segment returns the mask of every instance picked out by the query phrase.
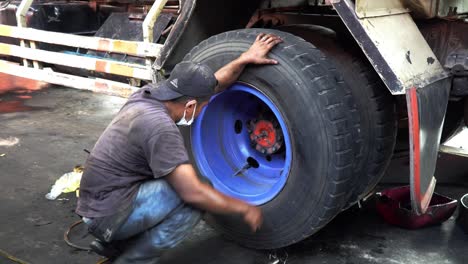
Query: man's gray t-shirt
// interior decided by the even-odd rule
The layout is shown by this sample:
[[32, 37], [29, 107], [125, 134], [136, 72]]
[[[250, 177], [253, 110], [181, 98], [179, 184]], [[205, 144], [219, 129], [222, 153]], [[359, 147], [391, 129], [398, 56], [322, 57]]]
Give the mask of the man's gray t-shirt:
[[109, 216], [128, 207], [131, 203], [138, 190], [139, 185], [144, 181], [166, 176], [170, 173], [179, 165], [190, 162], [188, 157], [181, 134], [168, 112], [164, 104], [151, 97], [146, 88], [142, 88], [132, 95], [103, 133], [98, 140], [86, 162], [80, 185], [80, 195], [76, 211], [79, 215], [92, 218], [97, 217]]

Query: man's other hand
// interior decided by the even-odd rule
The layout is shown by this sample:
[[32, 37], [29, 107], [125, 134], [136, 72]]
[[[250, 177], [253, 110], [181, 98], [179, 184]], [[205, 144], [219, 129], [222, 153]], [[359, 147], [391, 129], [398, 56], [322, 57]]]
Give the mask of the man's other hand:
[[249, 49], [240, 56], [240, 58], [244, 63], [249, 64], [277, 64], [279, 63], [275, 60], [268, 58], [267, 55], [272, 48], [277, 44], [282, 42], [282, 39], [278, 36], [271, 34], [260, 33], [257, 37], [255, 41]]
[[250, 227], [253, 232], [255, 232], [261, 227], [263, 220], [262, 212], [260, 209], [260, 208], [253, 206], [249, 206], [245, 214], [244, 215], [244, 220]]

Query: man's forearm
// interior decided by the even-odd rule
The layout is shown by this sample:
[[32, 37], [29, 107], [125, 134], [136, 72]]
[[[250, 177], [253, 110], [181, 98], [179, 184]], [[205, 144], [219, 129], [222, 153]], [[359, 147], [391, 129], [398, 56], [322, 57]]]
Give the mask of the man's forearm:
[[245, 67], [248, 63], [243, 59], [241, 54], [241, 56], [240, 57], [229, 63], [220, 69], [215, 73], [215, 76], [218, 81], [218, 85], [216, 88], [215, 92], [218, 93], [223, 91], [237, 80], [242, 73]]
[[237, 214], [243, 217], [244, 221], [251, 227], [252, 231], [256, 231], [262, 223], [262, 215], [261, 210], [242, 201], [225, 195], [219, 192], [207, 184], [203, 183], [199, 180], [193, 167], [189, 164], [183, 164], [176, 167], [177, 168], [166, 177], [169, 183], [179, 195], [183, 201], [196, 207], [212, 213], [223, 214]]
[[183, 201], [201, 209], [216, 213], [223, 213], [244, 214], [248, 209], [249, 205], [241, 201], [222, 194], [210, 186], [201, 182], [198, 178], [195, 171], [191, 165], [187, 164], [181, 164], [168, 176], [167, 180], [180, 196]]
[[202, 184], [199, 189], [198, 193], [190, 198], [186, 202], [198, 208], [208, 211], [212, 213], [227, 214], [235, 214], [244, 215], [248, 209], [249, 206], [245, 203], [239, 200], [224, 195], [220, 193], [207, 184]]

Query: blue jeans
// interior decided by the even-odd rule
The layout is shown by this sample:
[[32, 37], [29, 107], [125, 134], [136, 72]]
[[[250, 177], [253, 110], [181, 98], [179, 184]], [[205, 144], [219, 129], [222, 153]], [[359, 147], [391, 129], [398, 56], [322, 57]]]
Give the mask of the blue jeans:
[[123, 224], [113, 234], [112, 241], [116, 241], [125, 246], [123, 252], [114, 262], [114, 264], [131, 263], [157, 263], [159, 258], [164, 250], [174, 247], [184, 239], [196, 225], [201, 218], [201, 212], [187, 204], [183, 203], [179, 196], [165, 180], [159, 179], [145, 182], [139, 188], [138, 193], [134, 201], [133, 210]]

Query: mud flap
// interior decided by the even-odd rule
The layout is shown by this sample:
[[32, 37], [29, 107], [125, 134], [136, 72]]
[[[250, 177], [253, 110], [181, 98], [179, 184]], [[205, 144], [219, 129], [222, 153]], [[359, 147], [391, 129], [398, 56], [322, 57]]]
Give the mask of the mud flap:
[[444, 78], [420, 88], [411, 88], [406, 91], [406, 96], [408, 111], [410, 142], [410, 166], [411, 178], [410, 176], [412, 208], [419, 214], [425, 213], [429, 205], [435, 186], [436, 180], [434, 175], [444, 119], [447, 107], [450, 85], [450, 78]]
[[443, 68], [407, 10], [400, 1], [342, 0], [331, 0], [330, 2], [358, 43], [374, 68], [393, 95], [405, 94], [407, 99], [409, 123], [410, 127], [410, 155], [411, 173], [410, 177], [412, 205], [416, 213], [421, 214], [426, 211], [434, 190], [436, 181], [433, 175], [435, 170], [443, 122], [448, 102], [450, 83], [449, 73]]

